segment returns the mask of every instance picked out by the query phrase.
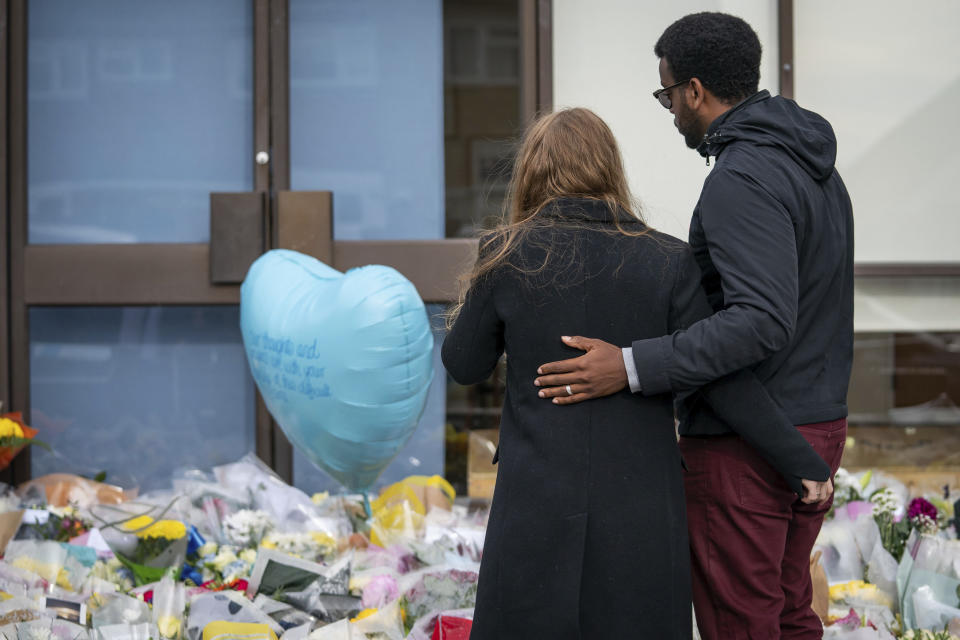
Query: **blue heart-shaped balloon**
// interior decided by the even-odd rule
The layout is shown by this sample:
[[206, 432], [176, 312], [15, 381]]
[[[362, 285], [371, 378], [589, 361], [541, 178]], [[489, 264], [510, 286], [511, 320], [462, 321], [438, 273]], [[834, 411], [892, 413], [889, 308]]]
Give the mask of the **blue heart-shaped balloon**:
[[241, 287], [241, 330], [251, 372], [269, 411], [292, 443], [315, 463], [351, 490], [366, 491], [412, 435], [422, 413], [433, 374], [432, 363], [433, 337], [424, 305], [414, 286], [394, 268], [376, 265], [352, 269], [344, 274], [311, 257], [289, 250], [268, 251], [253, 263]]

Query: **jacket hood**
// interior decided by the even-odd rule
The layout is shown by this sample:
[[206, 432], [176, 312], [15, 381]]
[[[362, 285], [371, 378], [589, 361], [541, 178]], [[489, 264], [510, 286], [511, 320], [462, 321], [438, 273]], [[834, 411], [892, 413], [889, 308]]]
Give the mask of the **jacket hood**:
[[801, 108], [794, 101], [777, 96], [772, 98], [768, 91], [764, 90], [736, 105], [719, 117], [710, 125], [702, 143], [697, 149], [703, 157], [718, 156], [726, 144], [739, 140], [762, 146], [773, 146], [784, 150], [808, 173], [817, 180], [824, 180], [833, 173], [836, 159], [836, 139], [831, 125], [818, 114]]

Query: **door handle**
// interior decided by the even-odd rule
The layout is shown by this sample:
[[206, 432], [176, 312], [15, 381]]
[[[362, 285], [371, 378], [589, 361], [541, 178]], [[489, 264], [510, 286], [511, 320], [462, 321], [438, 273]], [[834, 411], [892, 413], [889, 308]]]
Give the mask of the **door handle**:
[[276, 226], [277, 230], [276, 247], [293, 250], [309, 255], [333, 267], [333, 204], [331, 191], [278, 191], [277, 197]]
[[279, 191], [276, 195], [276, 203], [273, 227], [276, 233], [271, 235], [267, 205], [267, 194], [263, 192], [210, 193], [210, 281], [214, 284], [237, 284], [242, 282], [251, 264], [265, 251], [272, 247], [294, 250], [316, 258], [333, 267], [333, 208], [332, 191]]
[[262, 192], [242, 192], [238, 193], [210, 193], [210, 238], [209, 242], [210, 280], [212, 284], [237, 284], [242, 282], [250, 266], [267, 248], [266, 194]]

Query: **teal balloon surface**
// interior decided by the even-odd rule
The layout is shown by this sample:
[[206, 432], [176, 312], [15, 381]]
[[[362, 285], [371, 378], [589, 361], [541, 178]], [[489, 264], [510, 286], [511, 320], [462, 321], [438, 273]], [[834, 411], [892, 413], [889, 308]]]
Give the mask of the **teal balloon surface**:
[[269, 411], [292, 443], [314, 462], [350, 490], [367, 491], [414, 432], [424, 407], [433, 375], [433, 337], [425, 307], [413, 284], [391, 267], [372, 265], [340, 272], [311, 257], [289, 250], [273, 250], [260, 257], [251, 267], [241, 287], [241, 330], [251, 372]]

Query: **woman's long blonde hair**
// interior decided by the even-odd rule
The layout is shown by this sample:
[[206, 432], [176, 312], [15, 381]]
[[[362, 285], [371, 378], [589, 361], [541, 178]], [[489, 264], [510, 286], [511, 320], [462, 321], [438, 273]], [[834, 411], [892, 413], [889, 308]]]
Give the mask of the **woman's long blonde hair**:
[[[608, 124], [587, 108], [570, 108], [539, 116], [526, 130], [517, 153], [504, 207], [503, 222], [480, 238], [479, 257], [474, 267], [461, 278], [459, 301], [448, 314], [448, 326], [452, 325], [462, 306], [467, 290], [496, 268], [506, 265], [520, 268], [509, 260], [519, 243], [529, 231], [541, 224], [541, 212], [559, 198], [576, 198], [596, 200], [606, 204], [613, 218], [617, 232], [627, 235], [643, 235], [649, 230], [641, 224], [638, 230], [629, 230], [620, 223], [643, 221], [639, 206], [630, 194], [618, 145]], [[548, 246], [546, 260], [533, 271], [543, 271], [552, 252]]]

